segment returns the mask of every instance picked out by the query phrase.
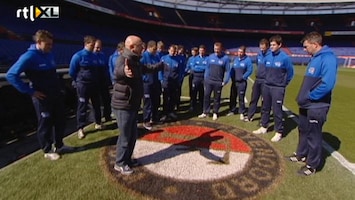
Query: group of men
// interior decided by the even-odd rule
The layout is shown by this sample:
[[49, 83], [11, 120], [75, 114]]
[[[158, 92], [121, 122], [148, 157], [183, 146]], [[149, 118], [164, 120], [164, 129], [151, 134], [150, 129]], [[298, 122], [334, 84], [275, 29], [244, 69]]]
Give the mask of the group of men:
[[[253, 86], [251, 101], [247, 110], [244, 100], [248, 77], [253, 73], [252, 60], [246, 54], [246, 46], [241, 46], [238, 50], [238, 56], [231, 65], [228, 56], [224, 53], [222, 43], [214, 42], [214, 52], [207, 57], [206, 52], [206, 47], [202, 45], [192, 50], [195, 55], [186, 61], [186, 57], [178, 54], [178, 46], [174, 45], [169, 46], [168, 54], [162, 54], [156, 51], [162, 48], [161, 42], [149, 41], [144, 52], [143, 41], [139, 36], [129, 35], [124, 42], [119, 44], [117, 52], [108, 59], [100, 52], [102, 45], [100, 40], [92, 36], [85, 36], [84, 41], [84, 48], [73, 55], [70, 64], [69, 73], [77, 90], [78, 100], [77, 118], [78, 136], [81, 139], [85, 137], [84, 128], [87, 112], [87, 107], [90, 99], [95, 115], [95, 129], [101, 129], [101, 99], [104, 106], [104, 116], [106, 120], [111, 120], [111, 112], [115, 115], [120, 135], [117, 141], [117, 153], [114, 169], [124, 174], [129, 174], [133, 172], [132, 167], [137, 166], [137, 160], [131, 159], [137, 137], [137, 116], [143, 98], [143, 123], [146, 129], [150, 130], [155, 121], [159, 121], [158, 114], [158, 108], [160, 104], [160, 92], [163, 91], [163, 119], [169, 117], [175, 119], [181, 93], [182, 82], [187, 72], [191, 74], [190, 79], [191, 89], [190, 94], [191, 98], [190, 111], [196, 110], [197, 102], [197, 95], [204, 112], [197, 117], [204, 118], [210, 114], [210, 102], [212, 91], [214, 94], [212, 119], [217, 121], [222, 89], [231, 79], [231, 95], [230, 116], [236, 112], [236, 99], [238, 95], [240, 120], [252, 122], [259, 98], [262, 97], [261, 120], [261, 127], [252, 133], [257, 134], [263, 134], [267, 132], [271, 109], [273, 109], [275, 128], [275, 134], [271, 141], [276, 142], [282, 139], [283, 133], [282, 107], [286, 88], [293, 76], [293, 66], [290, 58], [282, 49], [282, 39], [279, 35], [272, 36], [269, 40], [263, 39], [259, 42], [260, 51], [257, 57], [257, 66], [256, 79]], [[7, 79], [19, 91], [31, 95], [38, 118], [38, 138], [45, 157], [51, 160], [56, 160], [60, 158], [60, 150], [65, 148], [62, 140], [65, 124], [64, 107], [62, 99], [64, 94], [56, 73], [56, 67], [51, 49], [53, 42], [53, 35], [45, 30], [38, 30], [34, 37], [35, 44], [31, 46], [7, 72]], [[337, 63], [336, 58], [328, 46], [322, 45], [322, 37], [319, 33], [311, 32], [304, 37], [302, 41], [304, 49], [312, 56], [305, 75], [297, 100], [300, 108], [299, 113], [299, 143], [296, 152], [287, 159], [293, 162], [305, 162], [305, 166], [298, 170], [299, 174], [307, 176], [315, 173], [321, 162], [322, 127], [325, 122], [331, 99], [331, 92], [336, 82]], [[24, 71], [31, 83], [27, 84], [21, 80], [20, 75]], [[111, 101], [108, 90], [109, 86], [113, 87]], [[115, 56], [116, 61], [111, 61]]]

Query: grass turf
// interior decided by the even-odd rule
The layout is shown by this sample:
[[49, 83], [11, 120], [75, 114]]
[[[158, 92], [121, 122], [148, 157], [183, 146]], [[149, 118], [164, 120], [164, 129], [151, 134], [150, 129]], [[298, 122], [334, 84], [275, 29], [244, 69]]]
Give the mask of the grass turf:
[[[113, 128], [98, 132], [92, 132], [83, 140], [78, 140], [75, 134], [65, 140], [66, 144], [83, 148], [82, 151], [63, 155], [63, 158], [57, 161], [49, 161], [43, 158], [43, 153], [39, 151], [0, 171], [0, 199], [103, 199], [146, 199], [147, 197], [132, 193], [120, 184], [115, 184], [111, 177], [104, 169], [101, 156], [103, 150], [119, 133]], [[295, 172], [302, 166], [295, 163], [285, 162], [284, 177], [265, 195], [259, 197], [262, 199], [353, 199], [355, 192], [352, 188], [355, 184], [355, 176], [341, 165], [325, 151], [325, 163], [320, 172], [310, 177], [298, 177]], [[355, 109], [352, 101], [355, 95], [353, 91], [355, 86], [351, 83], [355, 75], [355, 71], [347, 69], [340, 69], [337, 85], [334, 91], [332, 107], [328, 116], [328, 121], [324, 127], [325, 139], [330, 144], [349, 160], [355, 162], [355, 156], [353, 152], [355, 140], [352, 136], [354, 123], [350, 116]], [[281, 142], [272, 145], [284, 156], [292, 153], [296, 148], [298, 137], [296, 124], [290, 119], [286, 119], [285, 126], [289, 133]], [[304, 72], [305, 67], [295, 67], [295, 77], [286, 90], [285, 106], [297, 114], [297, 107], [295, 100]], [[258, 120], [250, 123], [241, 122], [238, 115], [227, 117], [221, 115], [217, 123], [226, 124], [250, 131], [258, 128]], [[220, 111], [225, 114], [229, 111], [227, 103], [223, 103]], [[223, 97], [227, 98], [229, 94], [229, 84], [223, 90]], [[260, 136], [268, 141], [274, 134], [270, 133]], [[184, 84], [183, 95], [187, 97], [186, 80]], [[249, 83], [248, 99], [250, 95], [251, 82]], [[256, 117], [261, 116], [256, 113]]]

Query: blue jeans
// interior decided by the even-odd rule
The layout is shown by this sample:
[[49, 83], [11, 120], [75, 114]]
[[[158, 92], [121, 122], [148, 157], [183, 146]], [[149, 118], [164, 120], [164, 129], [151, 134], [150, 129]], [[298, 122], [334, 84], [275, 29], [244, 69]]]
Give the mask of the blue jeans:
[[133, 152], [137, 138], [137, 118], [138, 114], [137, 110], [121, 110], [113, 109], [113, 113], [115, 114], [117, 121], [117, 123], [120, 134], [117, 140], [116, 153], [116, 162], [115, 160], [116, 165], [122, 166], [127, 165], [130, 163]]

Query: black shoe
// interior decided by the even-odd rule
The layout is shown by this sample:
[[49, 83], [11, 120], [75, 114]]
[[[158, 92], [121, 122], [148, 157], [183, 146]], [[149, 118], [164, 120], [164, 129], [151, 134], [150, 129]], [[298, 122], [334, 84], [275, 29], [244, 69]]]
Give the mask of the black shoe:
[[300, 171], [299, 169], [297, 173], [301, 176], [308, 176], [312, 175], [316, 173], [316, 169], [315, 169], [308, 165], [306, 165], [302, 167], [301, 166]]
[[168, 121], [169, 120], [171, 119], [166, 115], [165, 115], [160, 119], [161, 123], [162, 121], [163, 123]]
[[54, 152], [60, 154], [71, 153], [76, 151], [77, 149], [77, 147], [73, 147], [64, 145], [62, 147], [58, 148], [54, 148]]
[[105, 123], [110, 122], [112, 121], [112, 117], [110, 115], [109, 117], [105, 117]]
[[306, 157], [301, 157], [297, 156], [295, 152], [290, 156], [286, 157], [286, 159], [292, 162], [303, 162], [303, 164], [306, 160]]

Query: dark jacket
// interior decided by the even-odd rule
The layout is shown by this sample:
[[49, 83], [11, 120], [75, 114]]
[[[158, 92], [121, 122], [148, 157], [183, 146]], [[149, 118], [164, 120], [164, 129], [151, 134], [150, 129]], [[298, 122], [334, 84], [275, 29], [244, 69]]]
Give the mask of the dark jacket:
[[[140, 106], [143, 95], [143, 81], [142, 76], [146, 73], [152, 72], [163, 68], [165, 64], [161, 63], [162, 62], [150, 65], [143, 65], [140, 61], [140, 56], [136, 54], [125, 48], [123, 53], [117, 60], [114, 72], [115, 78], [114, 76], [115, 83], [113, 87], [113, 91], [111, 104], [112, 108], [116, 109], [127, 110], [138, 110]], [[124, 68], [126, 60], [127, 60], [128, 65], [131, 69], [133, 74], [133, 78], [127, 77], [124, 72]]]

